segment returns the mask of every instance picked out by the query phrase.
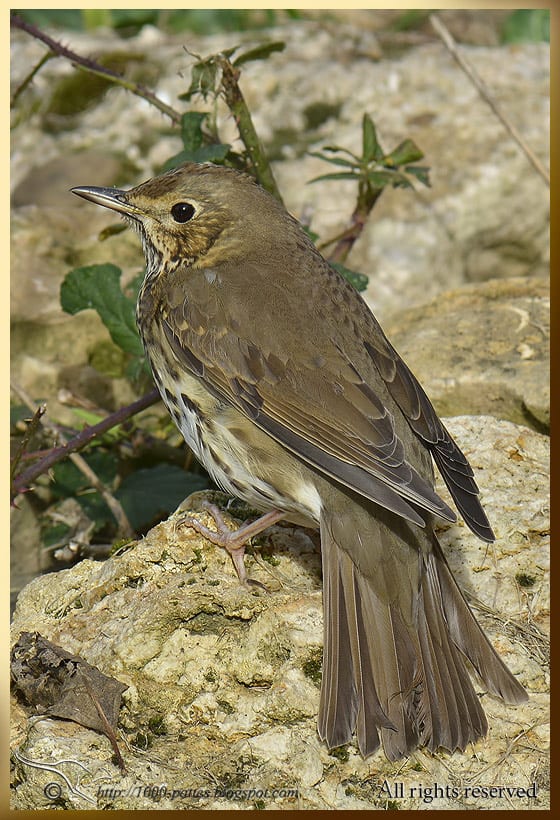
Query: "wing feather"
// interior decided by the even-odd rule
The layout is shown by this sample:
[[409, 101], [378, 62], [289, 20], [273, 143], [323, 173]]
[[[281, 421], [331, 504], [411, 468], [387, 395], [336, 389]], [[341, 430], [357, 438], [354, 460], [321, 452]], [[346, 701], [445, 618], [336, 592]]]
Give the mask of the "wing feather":
[[[333, 390], [333, 383], [319, 369], [296, 373], [287, 361], [281, 380], [276, 374], [273, 380], [267, 379], [265, 366], [257, 361], [258, 351], [253, 347], [250, 352], [250, 369], [246, 358], [247, 350], [231, 333], [227, 340], [229, 374], [207, 354], [212, 349], [216, 351], [215, 336], [212, 345], [202, 345], [199, 336], [190, 332], [188, 326], [177, 332], [175, 323], [163, 319], [163, 329], [170, 346], [181, 365], [202, 378], [218, 397], [237, 407], [266, 432], [303, 459], [357, 492], [421, 526], [426, 523], [415, 507], [423, 509], [453, 521], [456, 515], [437, 495], [431, 486], [406, 459], [403, 443], [396, 434], [391, 415], [377, 402], [371, 403], [368, 415], [357, 409], [352, 399], [357, 389], [354, 384], [347, 382], [340, 385], [342, 392]], [[328, 419], [325, 408], [337, 406], [341, 411]], [[298, 397], [298, 389], [306, 396], [305, 407]]]

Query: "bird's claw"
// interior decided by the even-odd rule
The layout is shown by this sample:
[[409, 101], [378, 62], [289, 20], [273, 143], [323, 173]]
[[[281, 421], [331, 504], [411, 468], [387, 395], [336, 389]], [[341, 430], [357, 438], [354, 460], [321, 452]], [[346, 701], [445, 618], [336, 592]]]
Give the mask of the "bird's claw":
[[267, 590], [265, 585], [248, 577], [244, 561], [245, 546], [250, 539], [282, 518], [282, 514], [275, 510], [265, 514], [255, 521], [245, 525], [233, 531], [228, 528], [218, 507], [210, 502], [204, 501], [201, 506], [213, 517], [217, 530], [212, 530], [197, 519], [187, 515], [181, 517], [180, 524], [192, 528], [212, 543], [225, 549], [230, 554], [236, 573], [241, 584], [245, 586], [257, 586]]

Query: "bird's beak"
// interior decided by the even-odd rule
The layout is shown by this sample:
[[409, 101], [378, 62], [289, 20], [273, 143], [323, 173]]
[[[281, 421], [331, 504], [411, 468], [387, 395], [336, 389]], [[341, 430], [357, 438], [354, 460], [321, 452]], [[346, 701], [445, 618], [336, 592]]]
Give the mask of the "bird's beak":
[[127, 201], [127, 196], [128, 192], [114, 188], [110, 188], [86, 186], [72, 188], [71, 192], [83, 198], [128, 216], [134, 217], [142, 214], [141, 210]]

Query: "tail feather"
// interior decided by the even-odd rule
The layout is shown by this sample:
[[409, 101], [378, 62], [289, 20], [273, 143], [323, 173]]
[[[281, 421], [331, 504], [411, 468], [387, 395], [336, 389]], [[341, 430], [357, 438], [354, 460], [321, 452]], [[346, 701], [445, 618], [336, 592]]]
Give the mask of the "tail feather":
[[[360, 751], [366, 757], [382, 745], [388, 758], [395, 761], [422, 745], [433, 751], [441, 747], [452, 752], [487, 734], [487, 721], [467, 668], [466, 655], [490, 691], [515, 704], [527, 699], [526, 692], [505, 666], [480, 628], [454, 580], [435, 535], [403, 523], [398, 533], [368, 514], [368, 537], [375, 539], [352, 550], [347, 538], [364, 538], [364, 517], [343, 514], [342, 522], [325, 511], [321, 520], [324, 602], [324, 660], [318, 735], [331, 747], [347, 743], [355, 733]], [[391, 566], [372, 574], [350, 557], [351, 550], [353, 557], [368, 555]], [[391, 578], [401, 572], [401, 584], [385, 584], [380, 577]], [[403, 526], [410, 535], [408, 542], [402, 540]], [[417, 538], [427, 539], [420, 546]]]
[[[353, 734], [358, 707], [352, 646], [355, 629], [351, 626], [353, 618], [345, 602], [341, 574], [329, 566], [323, 576], [329, 578], [329, 583], [323, 587], [323, 611], [331, 616], [324, 618], [323, 683], [321, 694], [321, 708], [318, 727], [320, 738], [328, 741], [330, 749], [342, 745]], [[341, 618], [338, 613], [344, 613]]]
[[511, 673], [491, 644], [472, 613], [452, 574], [439, 543], [434, 534], [433, 545], [438, 586], [441, 590], [442, 605], [450, 636], [454, 643], [469, 660], [491, 693], [498, 696], [508, 703], [516, 704], [526, 702], [528, 698], [527, 692]]
[[372, 660], [365, 632], [368, 625], [364, 623], [360, 606], [360, 595], [356, 593], [355, 574], [351, 559], [335, 547], [331, 540], [327, 540], [322, 548], [323, 564], [323, 577], [329, 581], [324, 586], [323, 598], [324, 616], [323, 680], [318, 726], [319, 737], [328, 743], [330, 749], [348, 742], [355, 731], [358, 736], [359, 747], [365, 756], [371, 754], [381, 745], [377, 728], [384, 727], [394, 730], [394, 726], [381, 707], [371, 674], [361, 674], [371, 668]]
[[[462, 656], [450, 636], [443, 610], [436, 563], [432, 556], [428, 556], [426, 573], [422, 586], [422, 608], [424, 615], [418, 624], [421, 647], [421, 658], [425, 669], [424, 680], [428, 682], [432, 720], [423, 724], [422, 742], [433, 752], [440, 746], [449, 750], [464, 749], [468, 743], [486, 735], [487, 723], [480, 701], [475, 692]], [[434, 680], [438, 681], [438, 687], [429, 686]]]

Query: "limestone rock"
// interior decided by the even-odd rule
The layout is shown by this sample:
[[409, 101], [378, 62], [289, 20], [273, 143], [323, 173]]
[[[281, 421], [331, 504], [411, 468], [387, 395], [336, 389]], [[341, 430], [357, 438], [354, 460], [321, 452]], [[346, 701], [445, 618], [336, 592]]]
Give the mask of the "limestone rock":
[[395, 314], [384, 323], [385, 330], [391, 341], [417, 377], [441, 415], [485, 414], [532, 426], [543, 431], [550, 427], [550, 295], [548, 279], [517, 279], [495, 280], [443, 293], [430, 303]]
[[[453, 570], [492, 642], [532, 695], [527, 705], [510, 707], [486, 695], [482, 698], [491, 725], [488, 737], [463, 754], [431, 756], [420, 750], [404, 763], [390, 764], [381, 752], [363, 762], [353, 745], [330, 755], [315, 735], [322, 628], [320, 557], [311, 533], [279, 525], [247, 561], [249, 576], [265, 584], [269, 591], [240, 587], [227, 554], [180, 525], [180, 512], [153, 529], [145, 538], [101, 564], [85, 560], [70, 569], [35, 579], [20, 593], [12, 628], [13, 641], [24, 630], [37, 631], [127, 685], [119, 724], [128, 743], [122, 747], [129, 773], [123, 777], [112, 762], [108, 739], [73, 724], [49, 720], [30, 724], [17, 704], [13, 712], [14, 749], [19, 753], [13, 809], [46, 808], [53, 804], [43, 793], [47, 782], [59, 782], [64, 808], [243, 808], [259, 806], [288, 809], [367, 808], [426, 808], [419, 785], [462, 784], [459, 792], [432, 795], [431, 808], [512, 808], [505, 795], [484, 799], [463, 789], [469, 782], [536, 788], [536, 798], [512, 797], [514, 808], [546, 808], [548, 675], [547, 671], [548, 575], [548, 439], [527, 428], [485, 417], [460, 417], [446, 421], [472, 463], [498, 541], [485, 546], [461, 524], [443, 526], [439, 535]], [[24, 762], [69, 759], [83, 763], [61, 765], [74, 791], [57, 775]], [[403, 782], [403, 794], [395, 794], [395, 784]]]

